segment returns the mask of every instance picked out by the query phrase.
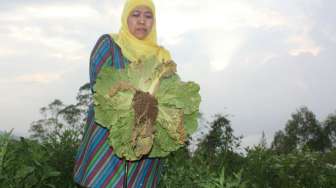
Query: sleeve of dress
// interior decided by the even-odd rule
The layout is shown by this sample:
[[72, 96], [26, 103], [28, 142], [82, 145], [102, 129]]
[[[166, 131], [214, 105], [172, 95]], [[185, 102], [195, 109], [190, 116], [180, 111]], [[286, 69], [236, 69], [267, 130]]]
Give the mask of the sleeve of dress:
[[100, 37], [96, 43], [91, 53], [90, 60], [89, 68], [90, 84], [90, 88], [93, 94], [93, 87], [95, 83], [96, 79], [96, 77], [101, 67], [108, 62], [108, 66], [109, 65], [113, 66], [113, 63], [110, 57], [111, 53], [112, 53], [111, 46], [112, 43], [111, 38], [108, 34], [105, 34]]

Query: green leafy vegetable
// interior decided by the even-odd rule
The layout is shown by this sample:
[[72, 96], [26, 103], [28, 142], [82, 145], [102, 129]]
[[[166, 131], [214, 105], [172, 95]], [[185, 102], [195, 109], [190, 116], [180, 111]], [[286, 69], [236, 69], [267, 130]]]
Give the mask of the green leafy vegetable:
[[197, 119], [201, 98], [199, 94], [199, 85], [193, 82], [182, 82], [176, 72], [176, 65], [174, 62], [162, 63], [158, 61], [153, 57], [142, 62], [127, 64], [124, 69], [119, 70], [106, 66], [102, 67], [97, 77], [94, 89], [95, 93], [94, 98], [96, 122], [109, 129], [109, 143], [114, 149], [115, 154], [120, 157], [129, 160], [137, 160], [145, 155], [149, 157], [163, 157], [176, 150], [184, 145], [188, 135], [194, 132], [197, 127]]

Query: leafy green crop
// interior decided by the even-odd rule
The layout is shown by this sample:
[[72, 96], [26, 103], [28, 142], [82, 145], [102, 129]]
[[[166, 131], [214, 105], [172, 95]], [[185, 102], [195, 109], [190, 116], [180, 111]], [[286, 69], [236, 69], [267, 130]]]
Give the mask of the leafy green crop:
[[7, 151], [8, 143], [9, 143], [11, 134], [13, 130], [12, 130], [9, 132], [0, 133], [0, 174], [1, 176], [3, 172], [2, 173], [2, 169], [1, 167], [4, 166], [3, 163], [5, 155]]
[[145, 61], [129, 64], [123, 69], [119, 70], [106, 66], [103, 67], [97, 77], [96, 84], [94, 88], [95, 93], [94, 98], [96, 122], [109, 129], [110, 133], [109, 138], [109, 143], [114, 149], [115, 154], [120, 157], [129, 160], [136, 160], [145, 155], [149, 157], [163, 157], [183, 146], [185, 143], [187, 136], [195, 131], [197, 127], [197, 119], [201, 98], [199, 94], [199, 85], [192, 82], [182, 82], [176, 72], [176, 64], [172, 62], [165, 63], [161, 63], [153, 58]]

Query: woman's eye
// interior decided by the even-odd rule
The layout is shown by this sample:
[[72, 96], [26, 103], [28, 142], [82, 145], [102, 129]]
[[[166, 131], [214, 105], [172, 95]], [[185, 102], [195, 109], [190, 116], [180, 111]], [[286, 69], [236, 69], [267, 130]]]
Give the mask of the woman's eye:
[[141, 14], [140, 13], [136, 11], [132, 13], [132, 16], [137, 17]]
[[153, 15], [151, 14], [145, 14], [145, 17], [149, 19], [153, 18]]

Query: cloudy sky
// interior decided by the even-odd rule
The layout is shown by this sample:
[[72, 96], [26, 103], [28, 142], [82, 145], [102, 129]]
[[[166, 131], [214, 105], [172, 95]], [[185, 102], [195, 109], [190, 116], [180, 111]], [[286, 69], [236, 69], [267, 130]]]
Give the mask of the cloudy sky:
[[[237, 135], [244, 135], [244, 146], [258, 143], [263, 130], [270, 141], [276, 130], [283, 129], [291, 114], [302, 106], [306, 106], [315, 113], [320, 120], [336, 110], [336, 23], [336, 1], [318, 0], [173, 0], [161, 1], [156, 0], [159, 43], [169, 49], [178, 67], [178, 71], [183, 80], [192, 80], [200, 83], [202, 97], [201, 110], [209, 121], [215, 113], [228, 114]], [[16, 135], [28, 135], [28, 130], [31, 122], [40, 118], [39, 109], [57, 98], [68, 104], [73, 103], [79, 87], [88, 81], [88, 62], [90, 53], [98, 37], [103, 34], [118, 31], [123, 0], [81, 0], [71, 1], [59, 0], [55, 1], [33, 0], [0, 0], [0, 105], [1, 130], [9, 130], [13, 128]]]

